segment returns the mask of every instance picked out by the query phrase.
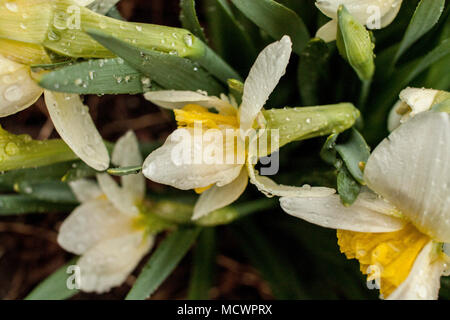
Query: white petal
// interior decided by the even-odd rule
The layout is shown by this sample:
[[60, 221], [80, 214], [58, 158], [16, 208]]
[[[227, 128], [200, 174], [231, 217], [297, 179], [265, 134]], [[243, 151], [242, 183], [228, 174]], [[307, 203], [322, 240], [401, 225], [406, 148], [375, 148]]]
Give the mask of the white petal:
[[407, 109], [409, 107], [403, 101], [399, 100], [392, 108], [388, 116], [388, 121], [387, 125], [389, 132], [391, 132], [399, 126], [401, 125], [402, 114], [399, 114], [399, 111]]
[[96, 0], [75, 0], [76, 3], [81, 6], [86, 6], [90, 4]]
[[433, 242], [430, 241], [422, 250], [418, 256], [407, 278], [388, 296], [387, 300], [436, 300], [438, 297], [440, 285], [440, 278], [444, 269], [444, 263], [440, 260], [434, 260], [433, 250], [435, 250]]
[[399, 230], [403, 228], [404, 224], [402, 220], [392, 217], [368, 208], [357, 201], [351, 207], [346, 207], [342, 204], [338, 195], [332, 195], [327, 197], [315, 198], [282, 197], [280, 201], [282, 209], [289, 214], [320, 226], [328, 228], [339, 229], [361, 232], [389, 232]]
[[89, 201], [99, 197], [103, 194], [98, 185], [96, 182], [86, 179], [80, 179], [73, 181], [69, 182], [69, 185], [76, 197], [78, 201], [82, 202], [81, 203]]
[[307, 185], [300, 187], [290, 186], [278, 184], [274, 181], [268, 177], [259, 175], [258, 171], [254, 169], [253, 165], [251, 163], [247, 163], [247, 168], [250, 179], [250, 182], [256, 186], [260, 192], [264, 193], [268, 197], [276, 196], [285, 197], [326, 197], [335, 193], [335, 189], [324, 187], [312, 187]]
[[392, 9], [387, 11], [383, 16], [382, 16], [380, 25], [382, 29], [392, 23], [393, 20], [395, 19], [399, 12], [401, 8], [401, 5], [403, 0], [398, 0], [400, 1], [397, 1], [391, 5]]
[[[206, 187], [215, 184], [222, 186], [231, 182], [239, 175], [242, 165], [234, 162], [229, 164], [225, 161], [212, 162], [209, 164], [204, 160], [206, 152], [214, 148], [224, 154], [235, 154], [234, 145], [225, 145], [221, 139], [218, 143], [215, 139], [207, 141], [200, 133], [194, 137], [194, 130], [181, 128], [174, 131], [167, 139], [163, 146], [152, 152], [145, 161], [143, 167], [143, 174], [149, 179], [155, 182], [172, 186], [179, 189], [186, 190]], [[243, 153], [239, 158], [246, 159]], [[237, 148], [240, 150], [244, 148]]]
[[410, 116], [412, 117], [422, 112], [429, 110], [432, 106], [435, 98], [439, 91], [434, 89], [414, 88], [408, 87], [400, 92], [399, 96], [401, 100], [405, 102], [411, 109]]
[[102, 241], [97, 245], [88, 251], [78, 260], [77, 264], [80, 268], [81, 278], [80, 289], [86, 292], [95, 292], [100, 293], [108, 291], [113, 287], [121, 285], [135, 268], [144, 255], [150, 250], [154, 242], [154, 237], [150, 236], [146, 236], [143, 232], [136, 231], [119, 237]]
[[330, 18], [337, 19], [337, 12], [340, 5], [345, 5], [346, 8], [354, 18], [364, 25], [368, 23], [369, 18], [372, 18], [373, 15], [378, 14], [381, 19], [386, 15], [388, 15], [385, 22], [393, 20], [392, 14], [395, 17], [401, 5], [402, 0], [317, 0], [316, 3], [317, 8]]
[[240, 175], [236, 179], [230, 183], [222, 187], [214, 186], [202, 193], [195, 205], [193, 214], [192, 219], [195, 220], [207, 215], [208, 214], [213, 211], [224, 207], [236, 201], [245, 190], [248, 183], [248, 175], [246, 169], [242, 168]]
[[402, 216], [401, 212], [393, 205], [387, 200], [380, 196], [376, 194], [367, 187], [362, 187], [355, 204], [380, 213], [391, 216], [400, 217]]
[[392, 132], [389, 137], [380, 143], [370, 156], [365, 169], [365, 180], [370, 188], [385, 198], [398, 208], [404, 215], [412, 221], [419, 230], [436, 240], [446, 242], [450, 241], [450, 138], [450, 115], [446, 113], [429, 111], [418, 115]]
[[133, 193], [126, 189], [120, 187], [115, 181], [112, 177], [107, 174], [103, 173], [104, 174], [97, 174], [97, 179], [100, 187], [103, 192], [111, 203], [121, 212], [127, 215], [132, 216], [137, 215], [139, 212], [136, 206], [137, 201], [142, 199], [136, 199]]
[[317, 31], [316, 36], [318, 38], [320, 38], [326, 42], [330, 42], [336, 40], [337, 30], [337, 21], [333, 19], [328, 22], [324, 25]]
[[[116, 165], [121, 167], [138, 166], [142, 165], [143, 161], [136, 135], [131, 131], [129, 131], [117, 141], [112, 154], [112, 162]], [[133, 194], [135, 199], [143, 199], [145, 195], [145, 179], [142, 173], [132, 174], [121, 177], [122, 185], [123, 188]]]
[[179, 109], [183, 107], [188, 104], [196, 104], [202, 106], [206, 108], [214, 108], [219, 111], [224, 112], [235, 109], [231, 104], [223, 100], [213, 96], [209, 96], [206, 94], [190, 91], [186, 91], [166, 90], [164, 91], [156, 91], [145, 93], [144, 96], [146, 99], [159, 106], [163, 108], [170, 109]]
[[241, 107], [240, 108], [240, 128], [246, 131], [251, 128], [256, 117], [264, 105], [281, 78], [285, 73], [290, 57], [292, 49], [292, 44], [291, 40], [288, 36], [284, 36], [281, 40], [273, 43], [268, 46], [260, 53], [251, 69], [247, 78], [245, 81]]
[[4, 117], [18, 112], [32, 105], [41, 95], [43, 91], [35, 82], [31, 77], [29, 67], [16, 63], [0, 55], [0, 117]]
[[45, 90], [44, 92], [46, 104], [51, 118], [56, 129], [62, 138], [74, 152], [78, 156], [88, 165], [97, 170], [102, 171], [108, 168], [109, 164], [109, 155], [105, 145], [90, 116], [88, 108], [82, 102], [79, 96], [74, 94], [57, 93]]
[[131, 220], [114, 208], [112, 204], [105, 199], [98, 199], [86, 202], [76, 208], [63, 223], [60, 228], [57, 241], [61, 247], [68, 251], [78, 255], [82, 254], [102, 240], [114, 237], [127, 232], [131, 229]]

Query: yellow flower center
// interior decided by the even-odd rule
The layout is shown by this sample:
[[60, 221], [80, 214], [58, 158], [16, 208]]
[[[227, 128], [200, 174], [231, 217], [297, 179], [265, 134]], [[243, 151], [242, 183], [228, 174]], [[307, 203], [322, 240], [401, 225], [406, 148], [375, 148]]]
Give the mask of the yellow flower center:
[[237, 115], [224, 115], [216, 113], [211, 112], [207, 109], [199, 105], [193, 104], [189, 104], [180, 109], [175, 109], [174, 111], [176, 120], [179, 127], [194, 127], [194, 123], [198, 123], [202, 125], [206, 129], [217, 129], [223, 127], [229, 127], [238, 128], [239, 125]]
[[356, 258], [359, 262], [361, 272], [368, 275], [368, 281], [377, 280], [380, 285], [380, 291], [385, 299], [406, 279], [418, 255], [422, 249], [430, 240], [430, 238], [416, 229], [412, 224], [408, 224], [402, 229], [396, 232], [378, 233], [366, 233], [341, 230], [337, 231], [338, 242], [341, 252], [345, 254], [348, 259], [352, 259]]
[[[179, 127], [189, 127], [193, 128], [195, 123], [202, 125], [202, 129], [216, 129], [230, 127], [237, 129], [239, 127], [239, 123], [237, 115], [223, 115], [219, 113], [215, 113], [208, 111], [208, 109], [196, 104], [187, 104], [181, 109], [175, 109], [174, 111], [176, 120]], [[196, 193], [200, 194], [212, 187], [212, 185], [201, 188], [194, 189]]]

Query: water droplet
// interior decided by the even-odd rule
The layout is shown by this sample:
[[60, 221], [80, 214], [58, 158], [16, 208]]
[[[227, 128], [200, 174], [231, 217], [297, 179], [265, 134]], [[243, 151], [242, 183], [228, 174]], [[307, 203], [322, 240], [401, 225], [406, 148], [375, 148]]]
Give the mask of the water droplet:
[[19, 151], [19, 149], [17, 145], [13, 142], [9, 142], [5, 147], [5, 152], [7, 155], [12, 156], [18, 153]]
[[18, 7], [16, 3], [14, 2], [6, 2], [5, 5], [8, 10], [12, 12], [18, 12]]
[[4, 92], [4, 95], [5, 99], [11, 102], [13, 102], [17, 101], [21, 99], [23, 95], [23, 93], [21, 89], [18, 85], [11, 85], [11, 86], [7, 88]]
[[50, 30], [47, 35], [48, 39], [52, 41], [56, 41], [60, 40], [60, 36], [55, 32], [56, 31]]
[[193, 36], [191, 34], [187, 34], [183, 36], [184, 43], [189, 47], [191, 47], [193, 44]]

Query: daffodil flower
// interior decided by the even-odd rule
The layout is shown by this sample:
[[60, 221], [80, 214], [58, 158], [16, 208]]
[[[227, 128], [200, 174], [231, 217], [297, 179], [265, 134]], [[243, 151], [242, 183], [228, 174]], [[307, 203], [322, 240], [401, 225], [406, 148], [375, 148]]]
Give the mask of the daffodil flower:
[[327, 42], [330, 42], [336, 39], [337, 29], [337, 12], [340, 5], [344, 5], [351, 15], [359, 21], [362, 25], [366, 25], [370, 29], [376, 29], [383, 28], [390, 24], [396, 17], [400, 9], [403, 0], [316, 0], [316, 7], [325, 15], [332, 19], [317, 31], [316, 36]]
[[62, 139], [67, 143], [74, 153], [90, 166], [97, 170], [101, 171], [107, 169], [109, 165], [109, 155], [102, 138], [97, 130], [89, 113], [88, 107], [84, 105], [78, 95], [52, 92], [41, 88], [36, 84], [32, 77], [31, 71], [29, 66], [17, 63], [0, 55], [0, 117], [5, 117], [14, 114], [27, 108], [36, 102], [37, 99], [44, 93], [45, 100], [50, 116], [55, 127]]
[[419, 114], [393, 131], [372, 153], [365, 167], [364, 178], [369, 188], [363, 191], [353, 205], [349, 207], [342, 205], [337, 194], [324, 198], [294, 198], [284, 197], [280, 199], [281, 206], [287, 213], [324, 227], [337, 229], [338, 243], [342, 252], [350, 259], [355, 258], [359, 260], [362, 272], [368, 275], [368, 281], [377, 280], [380, 286], [381, 297], [392, 299], [437, 299], [441, 275], [448, 272], [447, 268], [448, 256], [442, 251], [443, 243], [450, 242], [450, 145], [450, 114], [443, 112], [436, 112], [431, 110]]
[[[58, 237], [58, 242], [65, 250], [81, 256], [77, 263], [80, 271], [80, 289], [87, 292], [104, 292], [123, 283], [144, 255], [149, 252], [154, 242], [154, 235], [148, 229], [145, 213], [140, 209], [145, 195], [145, 179], [141, 173], [121, 177], [122, 188], [106, 173], [97, 174], [98, 184], [89, 180], [78, 180], [70, 183], [71, 188], [81, 203], [62, 224]], [[118, 140], [112, 155], [112, 163], [121, 166], [129, 166], [140, 165], [143, 160], [140, 153], [138, 143], [134, 133], [129, 132]]]
[[[245, 140], [246, 134], [256, 127], [259, 135], [264, 132], [264, 117], [260, 111], [285, 72], [290, 57], [292, 44], [289, 36], [284, 36], [281, 40], [273, 43], [266, 47], [257, 58], [244, 84], [242, 102], [239, 108], [223, 94], [221, 98], [208, 96], [197, 92], [175, 91], [163, 91], [146, 93], [145, 97], [157, 105], [166, 108], [173, 109], [179, 126], [167, 139], [163, 146], [151, 153], [143, 163], [143, 173], [150, 180], [184, 190], [194, 189], [201, 194], [194, 208], [193, 219], [197, 219], [238, 199], [246, 188], [249, 178], [262, 192], [272, 195], [324, 196], [334, 193], [333, 189], [326, 188], [296, 187], [279, 185], [267, 177], [261, 176], [254, 170], [256, 149], [248, 146], [257, 140], [250, 138], [250, 143]], [[206, 161], [205, 156], [209, 152], [221, 155], [235, 161]], [[213, 139], [209, 133], [218, 133], [219, 139]], [[196, 124], [202, 125], [196, 136]], [[214, 108], [216, 112], [209, 111]], [[179, 155], [184, 152], [185, 156]]]
[[391, 110], [388, 119], [388, 130], [391, 132], [403, 123], [420, 113], [429, 110], [432, 106], [440, 103], [450, 98], [450, 93], [445, 91], [422, 88], [416, 88], [408, 87], [400, 92], [398, 101]]

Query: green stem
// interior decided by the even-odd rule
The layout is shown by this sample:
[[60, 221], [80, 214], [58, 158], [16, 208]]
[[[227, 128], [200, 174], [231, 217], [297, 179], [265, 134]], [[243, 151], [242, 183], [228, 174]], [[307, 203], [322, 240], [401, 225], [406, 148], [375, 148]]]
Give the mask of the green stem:
[[360, 95], [358, 105], [360, 110], [363, 111], [365, 108], [367, 101], [368, 97], [369, 97], [372, 80], [373, 79], [368, 79], [370, 80], [363, 80], [362, 83]]

